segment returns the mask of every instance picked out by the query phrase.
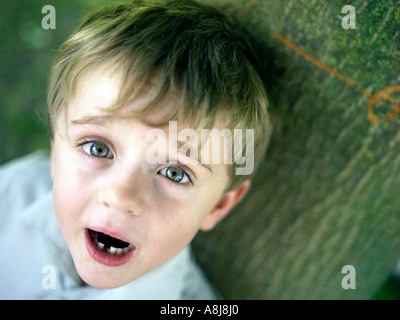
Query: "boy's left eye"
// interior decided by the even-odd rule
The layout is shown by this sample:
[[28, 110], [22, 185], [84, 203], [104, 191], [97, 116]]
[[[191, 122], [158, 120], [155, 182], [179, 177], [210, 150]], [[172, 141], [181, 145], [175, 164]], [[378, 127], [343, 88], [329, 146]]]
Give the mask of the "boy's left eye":
[[160, 174], [177, 183], [186, 183], [191, 182], [188, 175], [187, 176], [186, 172], [178, 167], [165, 167], [159, 171]]
[[90, 143], [85, 143], [82, 148], [86, 153], [99, 158], [107, 158], [112, 159], [113, 155], [108, 146], [103, 143], [99, 142], [88, 142]]

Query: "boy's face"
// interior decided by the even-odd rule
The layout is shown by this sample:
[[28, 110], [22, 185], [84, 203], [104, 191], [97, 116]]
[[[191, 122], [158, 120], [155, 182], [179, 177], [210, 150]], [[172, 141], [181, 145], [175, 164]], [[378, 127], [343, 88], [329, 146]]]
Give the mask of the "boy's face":
[[[91, 72], [80, 80], [76, 94], [57, 120], [55, 134], [52, 144], [52, 175], [54, 182], [54, 206], [60, 226], [70, 250], [77, 270], [83, 280], [92, 285], [107, 288], [119, 287], [160, 266], [181, 251], [192, 239], [199, 229], [210, 229], [231, 210], [234, 205], [243, 197], [249, 187], [248, 181], [236, 190], [224, 193], [229, 180], [226, 165], [213, 165], [208, 168], [190, 161], [183, 156], [178, 158], [178, 164], [168, 164], [168, 153], [167, 164], [151, 164], [146, 159], [146, 152], [152, 142], [146, 141], [146, 133], [153, 128], [132, 117], [123, 117], [124, 113], [139, 107], [146, 97], [137, 99], [111, 116], [98, 109], [109, 107], [118, 98], [119, 76], [99, 70]], [[150, 116], [148, 120], [158, 122], [174, 105], [174, 99], [165, 100], [159, 110]], [[163, 128], [167, 137], [169, 128]]]

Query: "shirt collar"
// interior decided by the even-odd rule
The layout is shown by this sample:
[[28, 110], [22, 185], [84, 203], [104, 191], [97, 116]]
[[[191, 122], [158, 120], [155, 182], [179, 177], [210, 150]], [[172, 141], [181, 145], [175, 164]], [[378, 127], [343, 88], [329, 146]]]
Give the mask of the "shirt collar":
[[75, 269], [71, 255], [60, 228], [55, 214], [53, 202], [53, 195], [52, 191], [49, 191], [33, 203], [19, 213], [20, 220], [39, 231], [42, 235], [48, 239], [46, 242], [47, 250], [49, 254], [49, 258], [54, 266], [71, 278], [76, 285], [82, 284], [82, 281]]

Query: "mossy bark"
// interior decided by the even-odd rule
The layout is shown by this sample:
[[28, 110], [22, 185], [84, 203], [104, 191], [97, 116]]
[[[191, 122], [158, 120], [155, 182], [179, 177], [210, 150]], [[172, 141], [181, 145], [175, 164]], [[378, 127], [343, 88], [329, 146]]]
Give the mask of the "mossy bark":
[[[399, 117], [372, 124], [367, 118], [369, 96], [323, 69], [280, 41], [270, 36], [272, 31], [276, 32], [372, 94], [387, 87], [400, 84], [400, 1], [354, 1], [356, 12], [356, 29], [343, 29], [341, 25], [343, 1], [283, 1], [235, 1], [240, 19], [270, 51], [261, 52], [266, 58], [266, 78], [270, 78], [271, 113], [274, 119], [275, 131], [265, 159], [253, 181], [252, 189], [244, 201], [213, 231], [199, 234], [193, 243], [196, 255], [210, 278], [226, 299], [370, 299], [392, 272], [400, 256], [400, 188]], [[342, 267], [346, 265], [353, 265], [356, 271], [356, 289], [343, 289], [341, 283], [343, 276]], [[374, 106], [373, 112], [380, 117], [393, 112], [393, 105], [383, 100]], [[390, 96], [400, 104], [400, 92], [393, 92]]]

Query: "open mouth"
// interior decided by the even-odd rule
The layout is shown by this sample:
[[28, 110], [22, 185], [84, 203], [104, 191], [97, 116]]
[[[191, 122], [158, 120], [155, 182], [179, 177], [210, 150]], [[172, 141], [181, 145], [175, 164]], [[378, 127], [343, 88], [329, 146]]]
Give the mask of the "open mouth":
[[109, 253], [113, 255], [121, 255], [126, 254], [134, 250], [136, 248], [132, 244], [106, 234], [89, 229], [88, 230], [89, 234], [92, 241], [95, 246], [100, 250], [106, 253]]
[[102, 264], [110, 266], [118, 266], [123, 264], [129, 261], [137, 252], [137, 248], [132, 244], [116, 237], [102, 232], [91, 229], [85, 229], [85, 242], [87, 250], [90, 256], [96, 261]]

